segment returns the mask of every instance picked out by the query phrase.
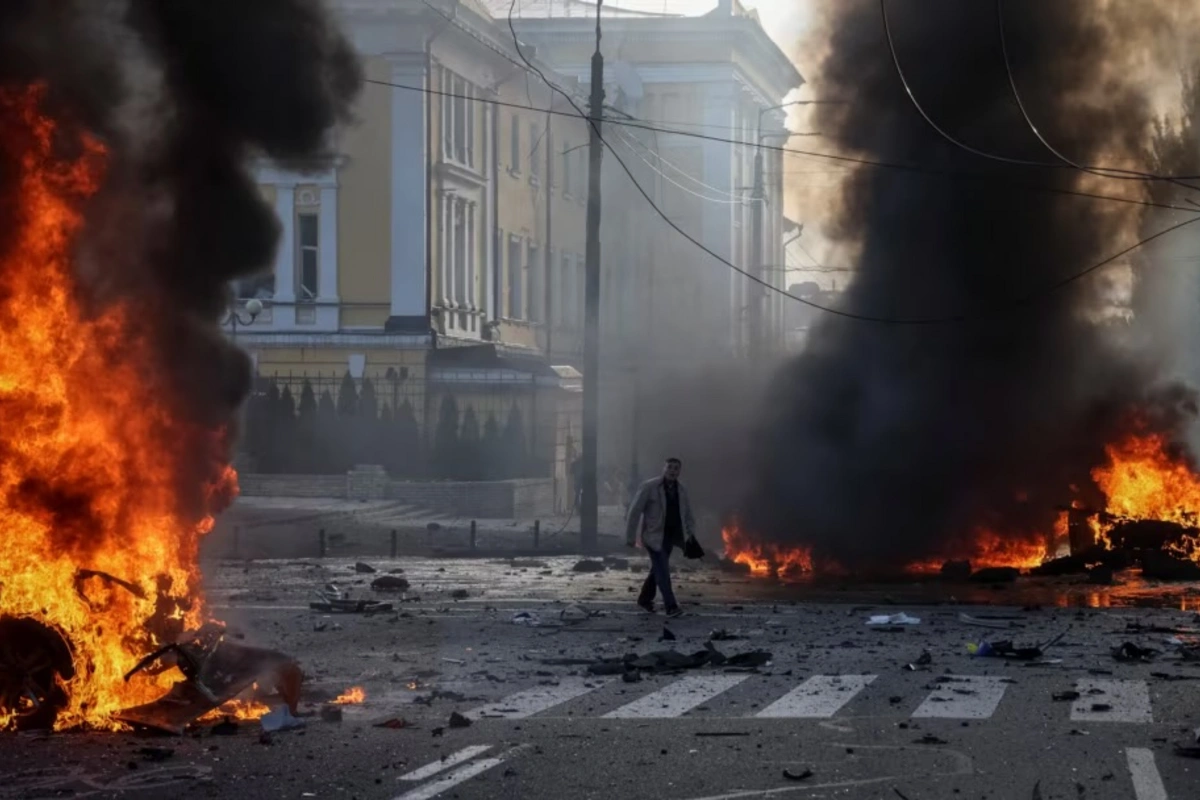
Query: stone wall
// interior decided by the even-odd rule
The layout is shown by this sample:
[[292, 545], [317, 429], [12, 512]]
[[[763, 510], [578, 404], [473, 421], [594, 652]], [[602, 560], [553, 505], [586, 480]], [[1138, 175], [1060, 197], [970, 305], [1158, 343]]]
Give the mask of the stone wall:
[[472, 482], [438, 481], [398, 481], [389, 479], [381, 467], [359, 466], [347, 474], [322, 476], [242, 474], [239, 479], [243, 495], [264, 497], [322, 497], [351, 500], [390, 500], [454, 516], [484, 519], [526, 519], [554, 516], [554, 484], [552, 479], [526, 479]]

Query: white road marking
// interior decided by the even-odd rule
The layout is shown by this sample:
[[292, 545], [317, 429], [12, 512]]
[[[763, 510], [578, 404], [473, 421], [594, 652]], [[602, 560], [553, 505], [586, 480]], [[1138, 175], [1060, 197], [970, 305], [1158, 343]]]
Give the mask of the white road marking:
[[523, 719], [579, 697], [605, 684], [608, 680], [600, 679], [565, 678], [556, 686], [538, 686], [509, 696], [499, 701], [469, 711], [464, 715], [473, 720], [485, 717], [492, 717], [512, 719]]
[[[1088, 678], [1079, 680], [1075, 686], [1081, 697], [1073, 703], [1071, 721], [1094, 722], [1149, 723], [1153, 721], [1149, 692], [1146, 682], [1141, 680], [1097, 680]], [[1094, 705], [1108, 705], [1110, 710], [1093, 710]]]
[[1137, 800], [1168, 800], [1168, 796], [1161, 778], [1156, 766], [1154, 753], [1150, 749], [1138, 748], [1126, 748], [1127, 759]]
[[989, 676], [947, 676], [950, 680], [942, 684], [930, 694], [912, 714], [913, 718], [986, 719], [991, 717], [1002, 699], [1008, 684], [1005, 678]]
[[468, 747], [455, 753], [449, 755], [438, 761], [432, 762], [400, 777], [400, 781], [418, 782], [465, 762], [491, 749], [491, 745], [477, 745]]
[[649, 718], [670, 718], [677, 717], [743, 682], [749, 675], [722, 675], [687, 676], [672, 682], [663, 688], [606, 714], [603, 718], [618, 719]]
[[842, 675], [838, 676], [816, 675], [810, 678], [759, 712], [755, 716], [765, 718], [830, 718], [878, 677], [873, 675]]
[[458, 785], [502, 763], [504, 758], [490, 758], [470, 763], [457, 769], [438, 780], [425, 785], [399, 796], [394, 800], [430, 800]]

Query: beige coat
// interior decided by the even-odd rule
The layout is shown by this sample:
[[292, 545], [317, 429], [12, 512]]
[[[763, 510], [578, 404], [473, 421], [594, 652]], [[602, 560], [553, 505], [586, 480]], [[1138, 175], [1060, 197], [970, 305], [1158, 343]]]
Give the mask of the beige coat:
[[[643, 545], [655, 550], [660, 550], [663, 546], [665, 532], [666, 500], [663, 488], [663, 478], [659, 477], [646, 482], [641, 486], [628, 510], [626, 538], [629, 545], [635, 544], [640, 529]], [[685, 540], [695, 534], [695, 522], [688, 493], [681, 481], [678, 486], [681, 522]]]

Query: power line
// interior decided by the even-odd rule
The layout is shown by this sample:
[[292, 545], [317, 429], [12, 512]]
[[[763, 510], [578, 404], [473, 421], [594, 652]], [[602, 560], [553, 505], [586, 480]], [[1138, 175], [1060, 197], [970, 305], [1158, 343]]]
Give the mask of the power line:
[[[917, 99], [900, 62], [894, 40], [887, 10], [887, 0], [879, 0], [887, 44], [898, 77], [911, 103], [925, 122], [944, 139], [968, 153], [990, 160], [1010, 165], [1049, 169], [1071, 168], [1101, 177], [1115, 180], [1162, 181], [1174, 183], [1192, 189], [1200, 189], [1200, 187], [1179, 183], [1181, 178], [1200, 179], [1200, 176], [1158, 176], [1126, 169], [1106, 167], [1084, 167], [1069, 161], [1056, 152], [1041, 136], [1026, 114], [1026, 119], [1038, 137], [1063, 163], [1043, 162], [1011, 157], [987, 152], [974, 147], [953, 136], [940, 126], [926, 111]], [[1024, 115], [1024, 110], [1014, 84], [1012, 88]], [[1003, 26], [1001, 22], [1001, 37], [1003, 41]]]
[[[1042, 185], [1004, 179], [992, 174], [972, 172], [812, 151], [716, 136], [708, 134], [657, 127], [643, 122], [606, 117], [595, 119], [606, 124], [752, 148], [756, 147], [766, 150], [797, 156], [828, 160], [845, 164], [887, 169], [955, 180], [978, 181], [1024, 190], [1120, 203], [1196, 214], [1200, 214], [1200, 208]], [[581, 119], [586, 122], [593, 121], [589, 115], [550, 109], [480, 97], [471, 97], [441, 90], [374, 79], [364, 79], [367, 83], [442, 97], [461, 98], [496, 106]]]
[[[1050, 144], [1032, 120], [1018, 90], [1012, 68], [1005, 29], [1002, 0], [996, 0], [997, 22], [1005, 67], [1011, 91], [1022, 116], [1030, 129], [1047, 150], [1065, 164], [1086, 173], [1106, 177], [1105, 173], [1093, 168], [1081, 165], [1068, 158]], [[1164, 180], [1181, 187], [1195, 190], [1200, 188], [1192, 184], [1188, 184], [1177, 178], [1142, 172], [1136, 173], [1146, 180]]]
[[[513, 15], [517, 0], [512, 0], [509, 11], [508, 23], [517, 54], [535, 74], [549, 87], [563, 96], [578, 113], [579, 117], [587, 122], [624, 171], [636, 189], [660, 218], [670, 227], [695, 246], [729, 268], [761, 286], [804, 305], [840, 317], [860, 321], [894, 325], [932, 325], [961, 323], [990, 318], [994, 315], [960, 313], [936, 317], [892, 318], [851, 312], [821, 305], [792, 294], [737, 266], [691, 235], [663, 211], [641, 184], [613, 146], [603, 138], [597, 125], [599, 121], [583, 111], [566, 91], [548, 79], [543, 72], [528, 60], [521, 48], [513, 21]], [[1104, 259], [1079, 272], [1071, 274], [1048, 286], [1019, 298], [1009, 306], [1009, 310], [1020, 308], [1045, 297], [1169, 233], [1200, 221], [1200, 215], [1167, 227]], [[702, 138], [719, 138], [698, 135]], [[555, 113], [544, 109], [543, 113]]]
[[[710, 197], [683, 184], [674, 179], [655, 166], [635, 149], [630, 142], [630, 138], [618, 130], [618, 137], [627, 145], [637, 158], [651, 170], [681, 191], [705, 201], [727, 205], [743, 205], [747, 202], [744, 197], [731, 195], [726, 198], [716, 198]], [[720, 191], [706, 184], [699, 184], [713, 191]]]

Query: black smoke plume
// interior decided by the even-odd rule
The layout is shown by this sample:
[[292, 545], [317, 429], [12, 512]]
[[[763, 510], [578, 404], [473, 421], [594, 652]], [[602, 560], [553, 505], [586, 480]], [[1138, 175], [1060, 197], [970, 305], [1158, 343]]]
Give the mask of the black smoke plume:
[[[256, 158], [298, 166], [318, 166], [330, 153], [329, 132], [348, 118], [361, 83], [360, 64], [320, 0], [8, 0], [0, 5], [0, 91], [42, 86], [41, 112], [56, 120], [64, 159], [77, 155], [81, 134], [98, 138], [106, 150], [104, 184], [83, 210], [86, 220], [76, 257], [81, 299], [97, 311], [118, 301], [133, 311], [131, 335], [152, 343], [153, 363], [143, 365], [147, 384], [146, 413], [162, 413], [176, 439], [164, 442], [163, 463], [178, 483], [181, 511], [194, 516], [210, 505], [206, 495], [228, 461], [238, 408], [250, 389], [249, 359], [226, 341], [219, 327], [234, 279], [269, 268], [280, 228], [251, 175]], [[0, 164], [0, 257], [11, 247], [3, 220], [23, 212], [16, 177], [21, 147], [8, 147]], [[23, 136], [23, 121], [0, 118], [0, 136]]]
[[[1194, 408], [1188, 391], [1160, 386], [1155, 362], [1113, 333], [1126, 322], [1099, 322], [1111, 301], [1110, 283], [1102, 272], [1052, 291], [1049, 287], [1134, 243], [1145, 208], [1033, 189], [1086, 190], [1139, 198], [1142, 184], [1091, 180], [1076, 170], [1014, 166], [973, 156], [937, 135], [910, 104], [891, 58], [878, 0], [838, 0], [831, 15], [829, 54], [821, 70], [820, 96], [848, 104], [820, 107], [814, 126], [849, 151], [873, 158], [986, 176], [969, 180], [863, 168], [845, 186], [835, 237], [860, 246], [857, 275], [841, 302], [847, 312], [893, 319], [964, 317], [951, 325], [899, 325], [825, 316], [811, 333], [807, 350], [781, 370], [768, 399], [755, 449], [755, 482], [740, 512], [747, 527], [764, 540], [812, 545], [816, 555], [854, 569], [899, 567], [910, 561], [966, 551], [964, 544], [980, 527], [1008, 536], [1029, 538], [1050, 531], [1061, 503], [1094, 499], [1089, 471], [1104, 460], [1103, 445], [1142, 424], [1175, 436]], [[1045, 138], [1080, 164], [1140, 158], [1154, 115], [1133, 67], [1167, 27], [1157, 3], [1097, 3], [1093, 0], [1009, 0], [1004, 8], [1015, 79]], [[1053, 161], [1022, 119], [1009, 89], [993, 3], [955, 0], [887, 0], [898, 53], [915, 95], [939, 125], [979, 150], [1041, 162]]]

